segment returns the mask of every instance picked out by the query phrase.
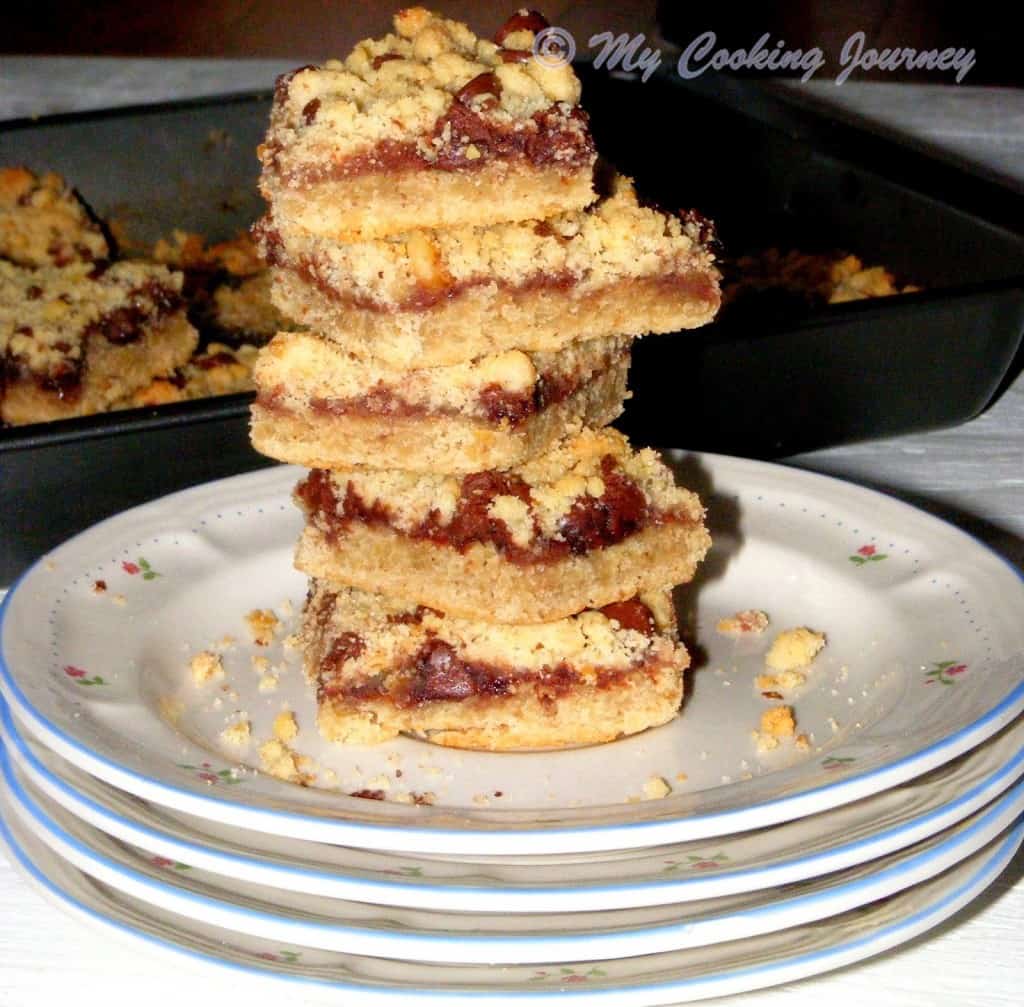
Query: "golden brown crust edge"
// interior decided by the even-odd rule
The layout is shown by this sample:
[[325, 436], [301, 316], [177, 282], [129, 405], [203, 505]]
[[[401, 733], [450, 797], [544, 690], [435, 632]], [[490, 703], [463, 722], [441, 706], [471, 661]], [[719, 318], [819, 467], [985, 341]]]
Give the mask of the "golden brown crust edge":
[[449, 702], [435, 702], [403, 710], [385, 701], [363, 701], [352, 707], [339, 700], [325, 699], [319, 704], [318, 727], [326, 741], [371, 745], [405, 733], [445, 747], [491, 751], [520, 751], [558, 749], [604, 743], [667, 723], [678, 713], [683, 693], [683, 673], [686, 661], [675, 665], [639, 668], [614, 689], [579, 687], [565, 697], [542, 699], [531, 688], [508, 696]]

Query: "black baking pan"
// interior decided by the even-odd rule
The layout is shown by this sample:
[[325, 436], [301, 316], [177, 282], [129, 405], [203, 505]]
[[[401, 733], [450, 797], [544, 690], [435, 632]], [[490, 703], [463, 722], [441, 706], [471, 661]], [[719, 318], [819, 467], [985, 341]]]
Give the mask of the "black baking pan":
[[620, 426], [637, 441], [770, 458], [852, 441], [957, 424], [983, 411], [1012, 364], [1024, 330], [1024, 196], [921, 151], [827, 116], [759, 84], [719, 75], [685, 83], [670, 70], [650, 79], [584, 71], [585, 94], [599, 151], [636, 181], [645, 196], [672, 209], [696, 208], [714, 221], [727, 259], [765, 246], [814, 252], [841, 249], [923, 288], [920, 293], [812, 308], [764, 295], [730, 305], [713, 325], [697, 331], [639, 341], [630, 380], [634, 395]]
[[[769, 305], [729, 316], [705, 330], [642, 340], [636, 350], [630, 403], [620, 425], [638, 441], [768, 458], [858, 439], [959, 423], [983, 410], [1009, 367], [1024, 325], [1024, 241], [1020, 196], [920, 153], [773, 98], [755, 83], [709, 79], [688, 88], [668, 74], [643, 81], [585, 70], [585, 96], [601, 151], [636, 179], [642, 192], [669, 208], [697, 208], [716, 220], [727, 253], [756, 247], [843, 248], [927, 288], [921, 293], [794, 314]], [[0, 124], [0, 163], [61, 172], [79, 188], [102, 218], [113, 218], [133, 240], [150, 242], [178, 227], [221, 240], [238, 232], [261, 214], [254, 150], [265, 129], [270, 96], [260, 94]], [[269, 464], [247, 444], [247, 395], [228, 397], [0, 431], [0, 584], [9, 581], [42, 552], [97, 520], [175, 489]]]
[[[261, 94], [69, 115], [0, 124], [0, 165], [23, 164], [37, 170], [57, 170], [74, 184], [103, 219], [111, 219], [134, 241], [150, 243], [178, 228], [200, 232], [212, 239], [231, 237], [244, 229], [263, 212], [256, 186], [258, 167], [255, 150], [266, 129], [270, 95]], [[30, 561], [76, 532], [123, 509], [185, 487], [272, 463], [252, 450], [248, 442], [248, 406], [252, 396], [245, 394], [0, 430], [0, 584], [9, 583]]]

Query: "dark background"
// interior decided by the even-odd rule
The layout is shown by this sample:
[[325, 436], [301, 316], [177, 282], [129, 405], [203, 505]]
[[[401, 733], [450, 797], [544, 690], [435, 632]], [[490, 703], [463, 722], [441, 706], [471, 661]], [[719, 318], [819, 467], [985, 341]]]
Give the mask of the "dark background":
[[[12, 54], [50, 54], [217, 57], [273, 57], [309, 61], [345, 54], [356, 40], [388, 31], [391, 13], [403, 0], [390, 3], [326, 0], [140, 0], [94, 0], [90, 3], [45, 0], [5, 5], [0, 51]], [[666, 36], [684, 44], [710, 28], [728, 48], [749, 47], [765, 30], [791, 47], [821, 47], [829, 64], [816, 78], [836, 72], [841, 47], [852, 32], [862, 30], [872, 47], [975, 48], [977, 62], [964, 83], [1020, 86], [1024, 81], [1011, 5], [913, 0], [843, 0], [833, 3], [782, 2], [697, 4], [678, 0], [599, 0], [595, 2], [552, 0], [540, 5], [551, 22], [571, 30], [582, 53], [589, 35], [603, 31], [646, 32], [649, 40], [659, 20]], [[516, 0], [429, 0], [425, 5], [469, 23], [479, 34], [490, 35], [516, 5]], [[852, 78], [951, 83], [950, 72], [859, 72]]]

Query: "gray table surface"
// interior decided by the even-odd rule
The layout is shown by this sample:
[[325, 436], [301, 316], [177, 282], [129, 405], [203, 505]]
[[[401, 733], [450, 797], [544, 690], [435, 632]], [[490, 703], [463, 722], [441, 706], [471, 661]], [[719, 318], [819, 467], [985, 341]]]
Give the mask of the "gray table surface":
[[[881, 489], [947, 518], [971, 532], [1024, 570], [1024, 377], [1020, 377], [993, 407], [978, 418], [955, 429], [899, 437], [800, 455], [789, 463]], [[1020, 1004], [1024, 984], [1024, 855], [1020, 855], [991, 891], [940, 928], [905, 947], [833, 974], [721, 1002], [796, 1007], [820, 1003], [947, 1007], [969, 1004]], [[74, 999], [77, 1004], [133, 1005], [143, 999], [153, 1007], [187, 1002], [210, 1003], [233, 995], [229, 982], [179, 975], [161, 962], [125, 956], [33, 895], [0, 857], [0, 1005], [20, 1005]], [[292, 65], [277, 61], [160, 60], [0, 57], [0, 119], [268, 87], [276, 73]], [[1020, 187], [1024, 182], [1024, 93], [995, 89], [815, 82], [805, 93], [812, 99], [830, 103], [840, 111], [932, 145]], [[251, 1007], [278, 1002], [268, 994], [245, 994]], [[305, 1003], [333, 1002], [309, 997]]]

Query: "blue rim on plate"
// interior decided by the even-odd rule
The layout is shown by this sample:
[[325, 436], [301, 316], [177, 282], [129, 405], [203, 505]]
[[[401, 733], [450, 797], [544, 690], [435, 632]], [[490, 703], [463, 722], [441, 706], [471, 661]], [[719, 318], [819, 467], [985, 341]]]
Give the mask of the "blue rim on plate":
[[[224, 821], [228, 811], [233, 824], [279, 835], [293, 835], [340, 844], [409, 851], [424, 849], [447, 853], [473, 852], [483, 841], [493, 852], [519, 852], [522, 838], [541, 836], [549, 852], [605, 850], [715, 836], [785, 821], [848, 802], [902, 782], [951, 759], [986, 739], [1024, 709], [1024, 681], [1020, 681], [988, 711], [937, 741], [878, 767], [862, 770], [844, 768], [831, 783], [806, 788], [798, 793], [764, 802], [677, 818], [650, 817], [646, 820], [525, 828], [497, 825], [457, 828], [430, 825], [429, 815], [382, 822], [360, 806], [367, 802], [338, 798], [343, 817], [330, 818], [267, 806], [223, 796], [214, 797], [142, 774], [91, 750], [47, 718], [30, 702], [0, 651], [0, 690], [29, 730], [57, 752], [98, 777], [141, 796], [207, 818]], [[703, 455], [706, 462], [737, 466], [748, 475], [782, 473], [804, 485], [838, 488], [861, 503], [884, 502], [914, 516], [915, 520], [961, 540], [1013, 573], [1018, 586], [1022, 575], [986, 546], [954, 527], [882, 494], [823, 476], [761, 463]], [[10, 591], [0, 607], [0, 634], [6, 632], [11, 605], [25, 582], [39, 567], [38, 562]], [[206, 490], [242, 480], [266, 479], [266, 471], [206, 485]], [[125, 517], [121, 514], [74, 538], [73, 543]], [[155, 502], [165, 506], [196, 491], [191, 490]], [[137, 517], [154, 503], [124, 513]], [[420, 810], [443, 812], [442, 808]]]
[[[567, 1001], [665, 1004], [757, 989], [821, 973], [871, 956], [918, 936], [968, 904], [996, 879], [1013, 857], [1024, 839], [1023, 820], [979, 854], [969, 876], [957, 880], [956, 886], [937, 895], [931, 903], [889, 923], [852, 938], [810, 951], [749, 966], [733, 967], [711, 975], [600, 988], [560, 986], [545, 990], [538, 987], [522, 990], [450, 990], [402, 985], [400, 997], [442, 1003], [462, 1003], [472, 1000], [499, 1004], [525, 1002], [554, 1007]], [[131, 925], [121, 917], [115, 919], [66, 891], [35, 862], [0, 817], [0, 844], [27, 879], [64, 909], [84, 917], [97, 926], [128, 941], [168, 955], [171, 960], [212, 967], [225, 975], [279, 982], [289, 986], [349, 993], [352, 1004], [394, 1002], [396, 987], [303, 975], [302, 966], [259, 961], [265, 956], [251, 954], [251, 961], [230, 960], [207, 943], [208, 950], [195, 949], [169, 937], [165, 924], [159, 936], [141, 926], [146, 914], [134, 910]], [[882, 902], [889, 904], [917, 893], [913, 889]], [[231, 949], [236, 944], [225, 930], [224, 949]], [[858, 910], [862, 923], [873, 910], [871, 906]], [[964, 864], [951, 870], [963, 874]]]
[[37, 784], [41, 779], [67, 802], [71, 812], [119, 838], [154, 853], [227, 877], [239, 877], [269, 886], [364, 901], [416, 908], [472, 910], [472, 906], [452, 896], [477, 896], [489, 912], [496, 895], [500, 894], [504, 912], [589, 910], [591, 897], [607, 897], [625, 892], [657, 892], [657, 897], [617, 902], [615, 908], [679, 902], [751, 891], [815, 877], [888, 854], [949, 827], [996, 798], [1024, 774], [1024, 747], [986, 778], [959, 792], [950, 802], [868, 838], [860, 838], [825, 851], [767, 867], [730, 868], [725, 878], [686, 875], [657, 880], [585, 885], [588, 902], [584, 906], [575, 898], [580, 888], [475, 886], [452, 883], [441, 885], [422, 880], [348, 876], [338, 867], [330, 871], [274, 862], [264, 850], [257, 856], [236, 854], [177, 837], [125, 817], [81, 793], [39, 761], [17, 729], [5, 704], [0, 698], [0, 745]]
[[881, 867], [873, 861], [852, 870], [856, 877], [844, 881], [833, 876], [806, 884], [819, 891], [780, 893], [765, 905], [729, 909], [696, 919], [617, 928], [613, 916], [601, 913], [609, 932], [595, 931], [489, 934], [447, 930], [444, 913], [436, 914], [435, 928], [405, 931], [324, 920], [326, 914], [346, 907], [311, 908], [307, 920], [282, 915], [267, 901], [258, 909], [248, 903], [264, 893], [248, 893], [236, 903], [222, 901], [215, 893], [183, 888], [190, 880], [183, 876], [179, 885], [134, 870], [130, 862], [116, 861], [64, 829], [17, 780], [5, 748], [0, 744], [0, 779], [15, 812], [32, 820], [32, 829], [54, 853], [102, 882], [167, 911], [254, 936], [270, 934], [280, 942], [363, 955], [458, 964], [539, 964], [614, 959], [710, 945], [818, 921], [890, 895], [942, 872], [993, 841], [1024, 813], [1024, 784], [1020, 783], [967, 822], [922, 842], [923, 850], [900, 851], [895, 862]]

